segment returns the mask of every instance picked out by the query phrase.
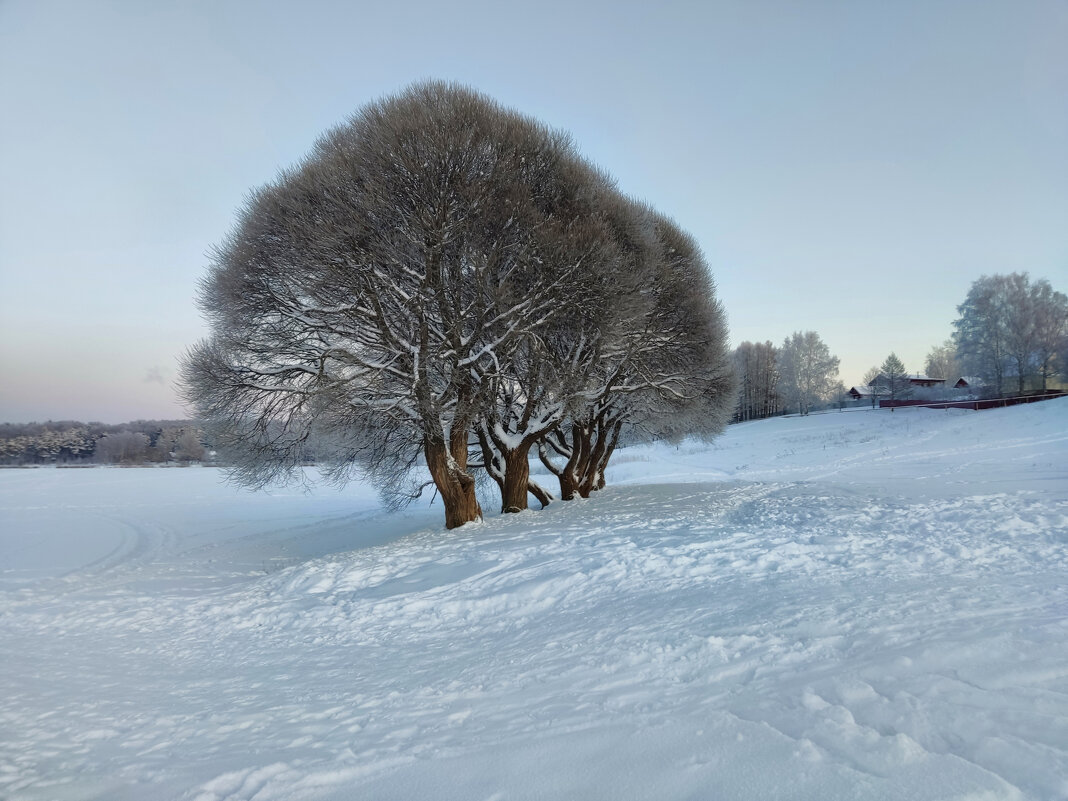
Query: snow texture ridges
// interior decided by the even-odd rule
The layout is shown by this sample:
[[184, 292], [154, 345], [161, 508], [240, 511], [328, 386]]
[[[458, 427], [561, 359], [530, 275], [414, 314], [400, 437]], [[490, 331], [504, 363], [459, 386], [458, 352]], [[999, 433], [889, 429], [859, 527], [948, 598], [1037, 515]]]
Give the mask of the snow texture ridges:
[[373, 798], [916, 798], [1054, 799], [1068, 795], [1068, 402], [1051, 402], [988, 412], [908, 410], [817, 415], [736, 425], [716, 444], [622, 448], [606, 489], [590, 498], [443, 532], [432, 508], [386, 517], [365, 485], [339, 493], [242, 495], [218, 485], [213, 470], [0, 471], [2, 541], [0, 701], [0, 795], [16, 799], [182, 799], [188, 801]]

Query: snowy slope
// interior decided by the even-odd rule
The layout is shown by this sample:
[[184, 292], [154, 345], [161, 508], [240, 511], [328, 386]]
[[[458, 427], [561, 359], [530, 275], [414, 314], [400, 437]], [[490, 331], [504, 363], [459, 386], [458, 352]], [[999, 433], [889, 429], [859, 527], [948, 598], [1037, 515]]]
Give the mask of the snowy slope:
[[755, 422], [733, 427], [712, 445], [628, 447], [616, 455], [608, 489], [592, 498], [444, 532], [438, 506], [387, 518], [366, 487], [250, 495], [223, 486], [214, 470], [0, 470], [0, 797], [16, 799], [640, 799], [1052, 799], [1068, 797], [1068, 401], [1054, 401], [1006, 410], [857, 412]]

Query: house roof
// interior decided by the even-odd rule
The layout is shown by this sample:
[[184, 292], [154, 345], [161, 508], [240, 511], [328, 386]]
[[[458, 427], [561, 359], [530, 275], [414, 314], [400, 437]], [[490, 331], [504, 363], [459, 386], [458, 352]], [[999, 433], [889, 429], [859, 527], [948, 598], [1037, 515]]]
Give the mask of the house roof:
[[[934, 383], [944, 383], [946, 379], [940, 378], [930, 377], [924, 374], [903, 374], [903, 378], [907, 379], [911, 383], [931, 382]], [[867, 386], [885, 385], [889, 380], [886, 374], [880, 373], [877, 377], [870, 382]]]

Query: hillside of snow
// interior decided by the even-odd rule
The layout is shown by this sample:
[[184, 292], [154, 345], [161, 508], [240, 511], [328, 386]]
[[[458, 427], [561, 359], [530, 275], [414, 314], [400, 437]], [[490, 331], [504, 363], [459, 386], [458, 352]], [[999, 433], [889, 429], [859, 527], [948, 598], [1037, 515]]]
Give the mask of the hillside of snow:
[[594, 497], [445, 531], [439, 504], [387, 516], [367, 486], [251, 494], [228, 487], [213, 468], [0, 470], [0, 798], [33, 801], [111, 800], [584, 799], [1059, 799], [1068, 797], [1068, 399], [984, 412], [913, 409], [835, 413], [734, 425], [714, 443], [629, 447], [616, 452], [606, 489]]

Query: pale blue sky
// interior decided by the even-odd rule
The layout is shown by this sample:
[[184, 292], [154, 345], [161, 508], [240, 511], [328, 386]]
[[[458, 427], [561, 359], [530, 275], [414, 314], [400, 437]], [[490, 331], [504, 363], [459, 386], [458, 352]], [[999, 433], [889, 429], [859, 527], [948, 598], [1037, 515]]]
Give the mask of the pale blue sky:
[[769, 339], [778, 344], [793, 330], [815, 329], [842, 360], [841, 379], [849, 386], [893, 350], [915, 371], [931, 346], [945, 339], [970, 283], [981, 274], [1026, 270], [1068, 291], [1068, 0], [985, 2], [480, 2], [136, 2], [0, 0], [0, 422], [74, 418], [110, 421], [183, 415], [172, 386], [182, 349], [206, 334], [192, 300], [208, 249], [224, 236], [245, 193], [306, 153], [318, 135], [368, 101], [424, 78], [456, 79], [573, 135], [583, 153], [616, 177], [623, 191], [651, 202], [694, 234], [705, 250], [729, 318], [732, 342]]

